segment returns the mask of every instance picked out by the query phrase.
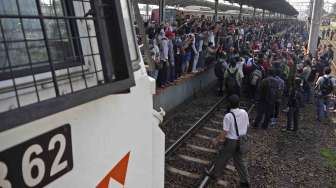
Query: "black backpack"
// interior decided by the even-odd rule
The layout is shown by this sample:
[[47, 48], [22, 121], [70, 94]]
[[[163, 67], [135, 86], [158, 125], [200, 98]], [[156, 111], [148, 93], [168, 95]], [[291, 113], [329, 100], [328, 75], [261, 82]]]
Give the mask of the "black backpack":
[[225, 83], [226, 89], [227, 89], [229, 93], [234, 94], [232, 93], [237, 94], [239, 94], [235, 92], [239, 92], [239, 86], [238, 82], [236, 78], [236, 76], [238, 72], [238, 67], [235, 71], [235, 72], [232, 73], [228, 70], [227, 69], [228, 77], [226, 79]]
[[333, 89], [333, 85], [331, 77], [324, 77], [323, 81], [320, 86], [320, 90], [322, 94], [322, 96], [326, 96], [332, 93]]

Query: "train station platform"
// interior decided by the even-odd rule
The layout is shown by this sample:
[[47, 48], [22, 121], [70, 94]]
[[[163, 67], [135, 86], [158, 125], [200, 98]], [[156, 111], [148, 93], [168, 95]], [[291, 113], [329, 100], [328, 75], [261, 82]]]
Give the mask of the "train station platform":
[[214, 73], [214, 67], [212, 66], [207, 69], [201, 72], [194, 74], [188, 74], [174, 84], [174, 85], [164, 88], [157, 89], [157, 93], [153, 96], [154, 106], [155, 109], [158, 110], [162, 108], [167, 112], [169, 112], [179, 105], [185, 101], [190, 98], [198, 92], [203, 90], [208, 87], [216, 81], [216, 77]]

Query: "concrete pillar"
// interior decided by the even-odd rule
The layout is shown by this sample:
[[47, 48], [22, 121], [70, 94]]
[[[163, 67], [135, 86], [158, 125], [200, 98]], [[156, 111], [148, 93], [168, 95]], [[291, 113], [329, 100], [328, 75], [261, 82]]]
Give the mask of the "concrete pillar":
[[320, 24], [322, 15], [323, 5], [323, 0], [314, 0], [313, 11], [311, 24], [310, 29], [309, 39], [308, 48], [309, 52], [313, 54], [314, 58], [315, 57], [317, 48], [318, 40], [320, 29]]
[[165, 19], [165, 0], [160, 0], [159, 8], [160, 20], [160, 24], [164, 24], [166, 20]]
[[243, 5], [244, 4], [240, 3], [240, 8], [239, 15], [238, 19], [241, 20], [242, 13], [242, 9]]
[[218, 20], [218, 10], [219, 0], [215, 0], [215, 9], [214, 22], [217, 22]]

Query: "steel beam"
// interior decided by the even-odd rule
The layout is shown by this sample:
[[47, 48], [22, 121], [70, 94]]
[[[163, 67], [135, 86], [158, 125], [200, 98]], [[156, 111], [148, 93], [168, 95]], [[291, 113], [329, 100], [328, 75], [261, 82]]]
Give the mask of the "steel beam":
[[240, 5], [239, 15], [238, 19], [241, 20], [242, 12], [243, 8], [243, 4], [241, 2]]
[[218, 20], [218, 10], [219, 0], [215, 0], [215, 9], [214, 22], [217, 22]]
[[159, 8], [160, 20], [160, 24], [165, 24], [165, 20], [166, 22], [165, 17], [165, 7], [166, 3], [165, 5], [165, 0], [160, 0]]

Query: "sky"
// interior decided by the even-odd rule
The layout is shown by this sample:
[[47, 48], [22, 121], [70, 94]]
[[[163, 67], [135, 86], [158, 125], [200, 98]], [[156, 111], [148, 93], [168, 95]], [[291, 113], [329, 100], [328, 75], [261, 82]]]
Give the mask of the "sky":
[[[286, 0], [291, 4], [298, 10], [300, 10], [307, 9], [307, 8], [309, 5], [310, 0]], [[331, 5], [335, 3], [336, 3], [336, 0], [324, 0], [325, 4], [325, 8], [327, 11], [331, 11]]]

